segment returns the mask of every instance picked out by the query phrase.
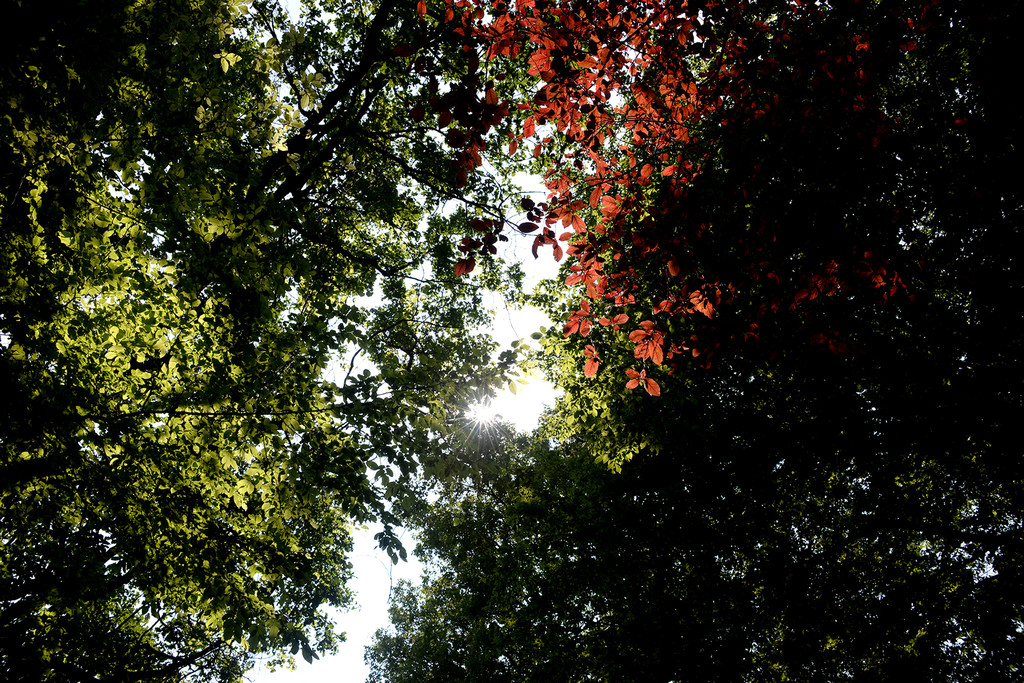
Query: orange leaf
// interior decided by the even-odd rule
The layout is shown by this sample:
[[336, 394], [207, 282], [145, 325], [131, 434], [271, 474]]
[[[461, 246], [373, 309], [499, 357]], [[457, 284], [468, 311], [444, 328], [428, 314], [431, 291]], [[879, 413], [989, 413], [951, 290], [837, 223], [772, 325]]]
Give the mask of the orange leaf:
[[524, 121], [523, 137], [530, 137], [534, 135], [535, 131], [535, 121], [533, 116], [527, 118], [525, 122]]
[[664, 359], [662, 346], [658, 344], [652, 342], [650, 350], [649, 355], [652, 361], [656, 364], [661, 365]]
[[614, 218], [620, 211], [618, 203], [614, 197], [605, 195], [601, 200], [602, 206], [601, 210], [604, 215], [609, 218]]
[[655, 396], [660, 396], [660, 386], [654, 380], [650, 378], [645, 378], [645, 389], [650, 395]]
[[599, 360], [595, 358], [590, 358], [586, 363], [584, 368], [586, 377], [594, 377], [597, 372], [599, 364]]

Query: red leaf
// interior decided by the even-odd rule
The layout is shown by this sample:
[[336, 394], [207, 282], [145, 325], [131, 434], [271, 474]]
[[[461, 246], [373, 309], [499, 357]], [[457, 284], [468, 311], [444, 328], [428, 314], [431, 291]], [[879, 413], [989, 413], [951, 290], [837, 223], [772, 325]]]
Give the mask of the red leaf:
[[459, 259], [455, 265], [455, 274], [457, 277], [461, 277], [470, 273], [475, 268], [475, 258], [470, 257], [465, 259]]
[[689, 297], [694, 309], [711, 319], [714, 315], [714, 308], [711, 302], [700, 292], [693, 292]]
[[645, 378], [645, 389], [650, 395], [655, 396], [660, 396], [660, 387], [657, 382], [650, 378]]
[[601, 200], [602, 206], [601, 210], [604, 216], [611, 218], [617, 216], [620, 211], [618, 203], [614, 197], [605, 195]]
[[584, 368], [585, 372], [585, 376], [589, 378], [595, 376], [597, 372], [600, 361], [596, 358], [590, 358], [586, 363]]
[[649, 355], [651, 359], [655, 364], [659, 365], [663, 364], [664, 358], [662, 345], [651, 341], [650, 346], [650, 351]]
[[535, 121], [533, 116], [527, 118], [525, 122], [524, 121], [523, 137], [530, 137], [534, 135], [535, 131]]
[[417, 11], [420, 16], [425, 16], [427, 11], [425, 0], [419, 0], [417, 7]]

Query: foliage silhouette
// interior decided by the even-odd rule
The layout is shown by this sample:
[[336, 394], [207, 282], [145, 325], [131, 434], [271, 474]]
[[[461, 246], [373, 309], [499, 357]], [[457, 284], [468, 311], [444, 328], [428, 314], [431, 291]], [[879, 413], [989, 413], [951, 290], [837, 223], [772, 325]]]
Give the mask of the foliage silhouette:
[[1021, 160], [1021, 116], [997, 74], [1012, 58], [1019, 4], [947, 2], [737, 2], [526, 2], [477, 18], [474, 33], [498, 63], [518, 64], [539, 79], [522, 108], [525, 125], [512, 147], [531, 141], [553, 196], [527, 217], [540, 230], [569, 231], [565, 276], [536, 300], [569, 322], [544, 340], [543, 362], [564, 395], [533, 442], [504, 444], [498, 474], [460, 480], [423, 517], [423, 553], [434, 562], [423, 586], [405, 588], [393, 606], [393, 630], [381, 632], [367, 656], [377, 680], [957, 680], [1012, 680], [1020, 676], [1024, 607], [1014, 588], [1021, 579], [1024, 488], [1017, 424], [1022, 405], [1021, 190], [1015, 179]]

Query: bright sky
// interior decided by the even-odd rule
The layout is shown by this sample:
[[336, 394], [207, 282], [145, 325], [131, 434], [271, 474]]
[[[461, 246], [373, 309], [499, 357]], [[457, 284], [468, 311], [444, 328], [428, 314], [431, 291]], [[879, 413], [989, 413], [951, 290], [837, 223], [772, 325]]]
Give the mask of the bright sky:
[[[356, 532], [354, 549], [351, 558], [356, 578], [348, 585], [356, 592], [357, 609], [339, 615], [336, 621], [338, 630], [346, 633], [348, 639], [341, 646], [337, 655], [319, 660], [310, 665], [299, 657], [295, 671], [280, 671], [272, 674], [260, 668], [255, 669], [248, 678], [256, 683], [360, 683], [366, 679], [368, 670], [363, 661], [364, 648], [369, 645], [376, 630], [387, 625], [387, 604], [392, 584], [402, 578], [417, 582], [422, 566], [410, 555], [409, 561], [393, 565], [385, 553], [376, 548], [373, 536], [379, 529], [372, 528]], [[553, 387], [546, 381], [534, 379], [514, 395], [506, 389], [498, 395], [492, 405], [493, 411], [522, 431], [533, 430], [544, 407], [552, 404], [555, 394]], [[502, 307], [495, 312], [494, 338], [506, 349], [516, 339], [529, 339], [531, 333], [552, 323], [538, 310], [509, 310]], [[505, 258], [517, 258], [527, 272], [528, 288], [532, 288], [540, 279], [555, 276], [557, 268], [549, 249], [542, 251], [540, 259], [534, 260], [530, 252], [531, 238], [511, 239], [512, 244]], [[407, 535], [403, 540], [410, 552], [415, 544], [414, 539]], [[492, 306], [499, 307], [501, 299], [495, 295]]]
[[[359, 683], [366, 680], [368, 670], [363, 661], [364, 648], [371, 643], [373, 634], [388, 624], [387, 606], [392, 584], [403, 578], [417, 583], [422, 566], [410, 555], [416, 541], [408, 534], [402, 539], [410, 552], [409, 561], [393, 565], [387, 555], [377, 547], [373, 537], [379, 528], [356, 530], [351, 558], [355, 579], [348, 584], [356, 594], [356, 608], [336, 616], [337, 631], [346, 633], [346, 642], [341, 645], [337, 654], [308, 664], [298, 656], [296, 670], [271, 673], [259, 666], [247, 676], [254, 683]], [[544, 409], [552, 404], [555, 396], [554, 388], [546, 381], [534, 379], [513, 394], [506, 389], [497, 395], [491, 406], [493, 412], [522, 431], [532, 431]], [[528, 341], [532, 333], [552, 323], [537, 309], [513, 310], [506, 308], [497, 294], [488, 302], [494, 310], [494, 326], [490, 333], [500, 345], [499, 352], [518, 339]], [[522, 263], [526, 274], [526, 287], [529, 292], [541, 279], [554, 277], [559, 269], [548, 248], [541, 250], [539, 260], [531, 255], [532, 237], [511, 235], [509, 243], [500, 243], [506, 250], [500, 254], [505, 259]], [[533, 195], [542, 192], [537, 179], [526, 176], [515, 178], [523, 188], [531, 188]], [[293, 18], [297, 16], [299, 0], [283, 0]]]

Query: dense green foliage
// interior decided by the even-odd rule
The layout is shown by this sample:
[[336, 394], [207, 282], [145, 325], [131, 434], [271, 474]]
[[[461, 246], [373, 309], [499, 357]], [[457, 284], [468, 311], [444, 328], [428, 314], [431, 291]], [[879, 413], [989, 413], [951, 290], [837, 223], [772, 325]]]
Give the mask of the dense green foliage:
[[478, 475], [451, 482], [421, 523], [420, 539], [430, 570], [422, 586], [400, 590], [391, 610], [393, 631], [380, 633], [368, 658], [378, 681], [502, 680], [519, 681], [824, 680], [1011, 680], [1019, 673], [1022, 608], [1016, 589], [1022, 566], [1019, 513], [1020, 479], [996, 473], [998, 449], [965, 444], [963, 420], [975, 421], [978, 414], [931, 377], [902, 375], [917, 386], [885, 389], [850, 378], [840, 363], [824, 363], [816, 373], [777, 366], [769, 373], [739, 364], [670, 384], [658, 402], [612, 401], [602, 408], [624, 422], [622, 444], [641, 439], [648, 442], [617, 474], [594, 462], [595, 450], [614, 447], [583, 430], [551, 447], [546, 438], [528, 444], [505, 442], [483, 457]]
[[[734, 3], [706, 5], [721, 53], [696, 51], [693, 63], [722, 65], [728, 104], [692, 124], [693, 141], [671, 151], [699, 152], [700, 173], [675, 186], [659, 174], [635, 191], [643, 209], [610, 215], [599, 204], [586, 218], [586, 268], [564, 272], [571, 284], [588, 268], [635, 296], [635, 304], [587, 308], [578, 297], [600, 303], [602, 292], [568, 295], [560, 283], [540, 298], [556, 316], [575, 311], [567, 331], [544, 339], [548, 371], [566, 393], [533, 440], [495, 442], [476, 475], [449, 482], [442, 498], [422, 516], [422, 551], [432, 564], [422, 586], [403, 588], [392, 608], [392, 630], [380, 632], [367, 656], [377, 681], [1017, 680], [1024, 661], [1024, 604], [1017, 590], [1024, 575], [1024, 468], [1017, 425], [1024, 406], [1022, 276], [1021, 118], [999, 75], [1015, 53], [1009, 29], [1020, 19], [1016, 3]], [[665, 364], [650, 355], [645, 328], [598, 324], [606, 309], [647, 317], [665, 338]], [[656, 374], [661, 396], [624, 390], [626, 368]], [[698, 277], [723, 290], [710, 308], [680, 281]], [[541, 78], [550, 84], [584, 63], [587, 45], [560, 48], [583, 50], [577, 63], [557, 62]], [[679, 64], [650, 53], [646, 68], [668, 81]], [[771, 110], [752, 117], [747, 107], [772, 96], [780, 96]], [[572, 8], [585, 21], [608, 3], [582, 3]], [[599, 219], [622, 228], [609, 238], [590, 229]], [[871, 67], [870, 76], [840, 70], [856, 58]], [[579, 149], [566, 133], [550, 158]], [[911, 47], [902, 32], [911, 13], [918, 36]], [[749, 52], [728, 53], [736, 36], [746, 38]], [[651, 30], [659, 45], [674, 45], [673, 36]], [[852, 36], [873, 55], [857, 58]], [[549, 36], [571, 23], [548, 21]], [[648, 140], [633, 141], [639, 159]], [[594, 173], [583, 163], [574, 178]], [[751, 31], [758, 19], [772, 30]]]
[[[456, 54], [413, 72], [408, 43], [431, 30], [408, 2], [323, 2], [294, 24], [276, 2], [224, 0], [99, 1], [53, 5], [19, 0], [4, 10], [6, 36], [0, 73], [0, 482], [0, 676], [7, 680], [235, 679], [261, 654], [272, 659], [332, 650], [337, 639], [324, 607], [347, 605], [349, 527], [372, 519], [385, 525], [380, 543], [396, 556], [404, 553], [390, 532], [411, 494], [410, 475], [444, 449], [453, 413], [506, 371], [489, 363], [490, 343], [472, 332], [483, 322], [476, 286], [452, 276], [457, 240], [478, 208], [501, 200], [497, 184], [479, 176], [460, 188], [434, 117], [409, 119], [410, 99], [431, 82], [463, 78], [465, 58]], [[483, 275], [493, 287], [502, 277], [493, 269]], [[472, 205], [445, 204], [461, 196]]]

